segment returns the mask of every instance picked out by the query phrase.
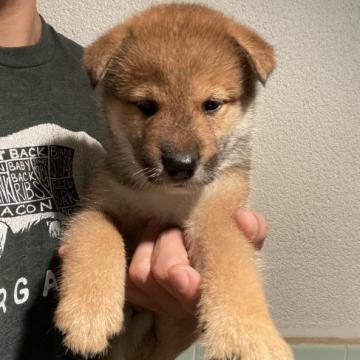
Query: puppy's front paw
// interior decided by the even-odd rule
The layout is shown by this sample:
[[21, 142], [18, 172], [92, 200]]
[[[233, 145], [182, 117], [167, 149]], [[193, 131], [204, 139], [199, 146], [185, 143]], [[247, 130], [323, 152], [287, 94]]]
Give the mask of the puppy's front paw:
[[249, 326], [243, 326], [234, 332], [229, 329], [224, 329], [223, 333], [207, 331], [203, 339], [203, 343], [205, 347], [205, 358], [212, 360], [293, 360], [294, 358], [289, 346], [281, 337], [278, 333], [276, 329], [270, 328], [266, 328], [263, 326], [253, 324]]
[[55, 323], [58, 329], [65, 335], [64, 340], [64, 345], [74, 352], [82, 355], [86, 357], [105, 352], [108, 345], [108, 339], [120, 331], [123, 323], [123, 314], [122, 307], [118, 302], [114, 302], [111, 307], [108, 302], [102, 304], [100, 300], [95, 297], [86, 297], [91, 295], [86, 294], [78, 298], [72, 294], [68, 294], [61, 298], [55, 314]]

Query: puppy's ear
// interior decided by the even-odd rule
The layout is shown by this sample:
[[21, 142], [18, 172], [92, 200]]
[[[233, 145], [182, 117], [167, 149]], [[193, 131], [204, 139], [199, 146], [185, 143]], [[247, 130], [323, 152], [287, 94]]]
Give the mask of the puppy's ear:
[[83, 61], [85, 69], [89, 75], [92, 85], [95, 87], [99, 81], [103, 79], [113, 56], [120, 47], [125, 38], [127, 34], [127, 28], [125, 24], [121, 24], [119, 25], [103, 35], [92, 44], [84, 50]]
[[269, 76], [274, 69], [276, 64], [273, 48], [266, 42], [257, 34], [253, 31], [246, 27], [238, 24], [232, 21], [228, 21], [228, 32], [230, 36], [234, 38], [239, 45], [245, 50], [249, 58], [250, 62], [260, 81], [264, 85]]

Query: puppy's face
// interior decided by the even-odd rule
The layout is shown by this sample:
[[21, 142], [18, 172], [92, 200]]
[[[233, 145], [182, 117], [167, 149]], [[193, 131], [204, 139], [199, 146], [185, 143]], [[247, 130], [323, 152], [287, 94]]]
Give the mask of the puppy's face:
[[[196, 187], [211, 182], [219, 169], [241, 163], [241, 159], [234, 160], [234, 141], [241, 142], [248, 124], [243, 120], [255, 95], [256, 74], [249, 55], [230, 32], [230, 22], [221, 15], [203, 7], [184, 5], [172, 5], [153, 8], [133, 19], [125, 25], [113, 31], [112, 40], [121, 33], [121, 40], [109, 58], [102, 81], [104, 89], [104, 109], [113, 137], [113, 144], [117, 149], [113, 161], [123, 176], [137, 184], [173, 187]], [[233, 143], [229, 152], [229, 143]]]

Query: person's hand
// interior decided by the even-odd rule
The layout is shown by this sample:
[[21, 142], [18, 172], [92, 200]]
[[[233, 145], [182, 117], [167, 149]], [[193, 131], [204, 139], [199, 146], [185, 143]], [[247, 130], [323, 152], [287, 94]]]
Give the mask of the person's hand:
[[[200, 294], [201, 275], [190, 265], [187, 252], [184, 243], [183, 234], [178, 228], [173, 228], [162, 231], [155, 223], [151, 223], [145, 230], [132, 258], [129, 268], [126, 290], [126, 299], [131, 303], [145, 309], [153, 311], [155, 323], [155, 331], [157, 342], [156, 351], [165, 359], [173, 359], [196, 340], [196, 311]], [[263, 217], [258, 213], [243, 209], [239, 209], [234, 213], [234, 218], [239, 228], [252, 243], [256, 249], [261, 249], [267, 233], [267, 224]], [[165, 354], [169, 349], [167, 341], [171, 341], [172, 354]]]
[[[136, 249], [129, 267], [126, 292], [126, 298], [131, 303], [150, 310], [177, 318], [184, 318], [195, 315], [200, 292], [201, 276], [190, 264], [184, 244], [182, 232], [176, 228], [169, 229], [161, 232], [157, 225], [152, 223], [145, 230], [141, 240]], [[261, 249], [267, 234], [267, 224], [263, 217], [255, 212], [239, 208], [234, 214], [234, 218], [239, 228], [254, 245], [255, 249]]]
[[[173, 316], [182, 318], [194, 315], [196, 310], [201, 280], [200, 274], [194, 268], [190, 266], [181, 231], [177, 229], [170, 229], [160, 233], [160, 229], [153, 223], [145, 231], [132, 259], [129, 270], [126, 293], [127, 300], [133, 304], [158, 312], [163, 312]], [[261, 249], [267, 234], [267, 225], [265, 219], [256, 212], [243, 209], [239, 209], [234, 213], [234, 218], [239, 228], [254, 245], [255, 249]], [[62, 257], [66, 251], [66, 245], [62, 245], [57, 252]]]

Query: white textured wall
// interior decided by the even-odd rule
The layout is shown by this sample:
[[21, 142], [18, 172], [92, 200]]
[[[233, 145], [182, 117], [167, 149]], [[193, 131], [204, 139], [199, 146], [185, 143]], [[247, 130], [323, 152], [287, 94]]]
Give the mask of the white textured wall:
[[[268, 217], [270, 232], [263, 254], [267, 270], [267, 290], [275, 319], [286, 336], [321, 336], [360, 337], [360, 104], [360, 0], [275, 0], [212, 0], [204, 3], [219, 9], [254, 27], [277, 49], [278, 68], [259, 98], [256, 117], [258, 132], [255, 142], [255, 163], [253, 175], [253, 193], [252, 206]], [[133, 12], [152, 3], [148, 1], [94, 0], [81, 1], [65, 0], [39, 0], [40, 12], [59, 31], [79, 42], [86, 45], [103, 31]]]

